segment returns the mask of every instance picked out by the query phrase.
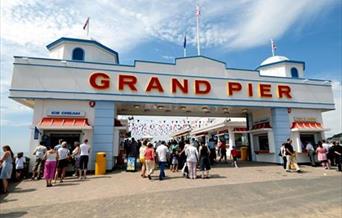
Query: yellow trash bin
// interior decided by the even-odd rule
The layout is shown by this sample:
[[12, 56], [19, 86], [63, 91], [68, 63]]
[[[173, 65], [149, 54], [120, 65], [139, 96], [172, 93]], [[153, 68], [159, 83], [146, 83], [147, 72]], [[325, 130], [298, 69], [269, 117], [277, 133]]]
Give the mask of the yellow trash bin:
[[95, 171], [95, 175], [104, 175], [106, 172], [106, 153], [104, 152], [97, 152], [96, 154]]
[[239, 159], [243, 160], [247, 160], [248, 154], [247, 150], [248, 152], [248, 148], [246, 147], [241, 147], [240, 150], [241, 158]]

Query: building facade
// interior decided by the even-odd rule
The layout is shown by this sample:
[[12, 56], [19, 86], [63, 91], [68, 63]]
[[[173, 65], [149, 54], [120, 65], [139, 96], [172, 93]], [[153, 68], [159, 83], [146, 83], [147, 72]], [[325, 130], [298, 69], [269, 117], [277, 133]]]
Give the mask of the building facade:
[[305, 62], [294, 61], [282, 56], [274, 56], [267, 59], [255, 70], [228, 68], [223, 62], [202, 56], [176, 58], [175, 63], [165, 63], [136, 60], [133, 65], [123, 65], [119, 63], [119, 56], [117, 52], [94, 40], [61, 38], [46, 46], [50, 52], [49, 58], [15, 56], [12, 82], [9, 97], [33, 109], [32, 131], [30, 145], [32, 150], [42, 139], [51, 145], [56, 144], [56, 140], [62, 138], [70, 142], [87, 138], [92, 146], [90, 168], [94, 170], [94, 159], [96, 152], [107, 152], [107, 170], [113, 169], [115, 158], [118, 154], [119, 139], [124, 133], [125, 129], [120, 121], [116, 119], [118, 115], [196, 116], [203, 117], [232, 117], [247, 117], [247, 131], [249, 135], [252, 160], [278, 163], [280, 160], [277, 154], [282, 142], [291, 137], [297, 152], [301, 154], [303, 141], [316, 141], [324, 137], [324, 128], [321, 113], [334, 109], [331, 81], [307, 79], [305, 75]]

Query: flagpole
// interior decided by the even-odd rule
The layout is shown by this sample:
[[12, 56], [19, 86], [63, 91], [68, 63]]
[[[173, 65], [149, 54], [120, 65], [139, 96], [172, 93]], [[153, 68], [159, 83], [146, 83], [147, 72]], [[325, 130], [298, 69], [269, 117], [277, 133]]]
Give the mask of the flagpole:
[[200, 45], [199, 30], [199, 20], [200, 12], [200, 8], [197, 2], [196, 7], [196, 26], [197, 34], [196, 32], [197, 46], [197, 53], [199, 57], [200, 55]]
[[89, 39], [89, 32], [90, 20], [90, 16], [89, 18], [87, 28], [87, 36]]
[[273, 39], [271, 39], [271, 46], [272, 52], [272, 56], [275, 56], [274, 45]]
[[186, 57], [187, 53], [186, 55], [186, 42], [187, 44], [186, 39], [186, 34], [184, 37], [183, 48], [184, 55], [183, 53], [184, 57]]

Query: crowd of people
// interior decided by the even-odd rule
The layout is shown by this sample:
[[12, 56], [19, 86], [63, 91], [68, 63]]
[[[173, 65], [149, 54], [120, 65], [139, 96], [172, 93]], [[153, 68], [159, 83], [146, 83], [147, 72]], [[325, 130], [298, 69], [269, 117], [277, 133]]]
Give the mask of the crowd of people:
[[[311, 142], [305, 141], [305, 150], [310, 160], [311, 165], [315, 167], [317, 166], [316, 159], [317, 154], [317, 159], [320, 165], [326, 169], [330, 169], [331, 166], [337, 166], [337, 171], [342, 171], [342, 147], [339, 143], [334, 141], [329, 143], [325, 140], [323, 140], [318, 142], [316, 146], [313, 146]], [[282, 144], [279, 154], [283, 160], [283, 166], [286, 172], [291, 172], [291, 168], [298, 172], [302, 172], [298, 165], [296, 159], [296, 153], [294, 150], [291, 139], [287, 139], [287, 141]]]
[[[141, 168], [141, 177], [151, 179], [155, 168], [155, 164], [158, 164], [160, 169], [159, 180], [163, 180], [165, 177], [165, 169], [168, 165], [171, 173], [181, 170], [184, 177], [191, 179], [197, 179], [197, 170], [201, 171], [201, 178], [209, 178], [209, 172], [212, 164], [215, 164], [218, 155], [219, 157], [218, 162], [224, 161], [227, 162], [227, 148], [228, 146], [223, 139], [216, 141], [214, 139], [210, 139], [207, 144], [193, 138], [190, 143], [189, 139], [177, 141], [175, 140], [171, 140], [167, 143], [162, 141], [152, 143], [145, 139], [142, 143], [139, 139], [137, 142], [134, 138], [130, 139], [126, 139], [124, 143], [125, 151], [128, 157], [133, 157], [138, 158]], [[239, 154], [236, 148], [231, 148], [231, 154], [232, 164], [234, 167], [238, 167], [237, 161]]]

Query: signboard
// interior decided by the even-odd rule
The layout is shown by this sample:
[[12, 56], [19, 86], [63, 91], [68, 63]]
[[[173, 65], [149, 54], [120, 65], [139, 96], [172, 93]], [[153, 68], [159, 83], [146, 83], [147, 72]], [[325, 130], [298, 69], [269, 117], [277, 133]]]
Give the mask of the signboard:
[[127, 166], [126, 170], [129, 171], [135, 171], [136, 169], [136, 158], [134, 157], [128, 157], [127, 160]]
[[299, 122], [315, 122], [318, 120], [314, 117], [294, 117], [294, 121]]
[[64, 110], [49, 110], [47, 114], [47, 116], [54, 117], [83, 117], [85, 116], [85, 112], [81, 111]]

